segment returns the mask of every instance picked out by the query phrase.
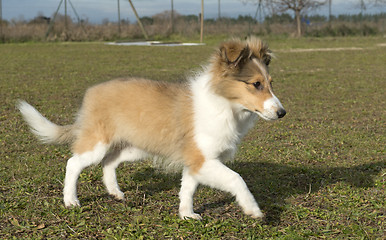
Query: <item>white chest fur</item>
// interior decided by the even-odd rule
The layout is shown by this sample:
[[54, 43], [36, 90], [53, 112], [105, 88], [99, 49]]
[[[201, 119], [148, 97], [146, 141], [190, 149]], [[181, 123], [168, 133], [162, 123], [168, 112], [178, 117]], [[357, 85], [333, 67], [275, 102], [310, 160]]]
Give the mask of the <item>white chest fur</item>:
[[219, 159], [223, 161], [229, 160], [233, 158], [236, 151], [237, 145], [241, 139], [253, 125], [256, 118], [256, 115], [245, 110], [242, 106], [238, 106], [223, 97], [216, 95], [212, 90], [210, 86], [210, 74], [203, 74], [192, 82], [191, 86], [193, 97], [194, 123], [195, 135], [195, 140], [199, 148], [207, 159]]

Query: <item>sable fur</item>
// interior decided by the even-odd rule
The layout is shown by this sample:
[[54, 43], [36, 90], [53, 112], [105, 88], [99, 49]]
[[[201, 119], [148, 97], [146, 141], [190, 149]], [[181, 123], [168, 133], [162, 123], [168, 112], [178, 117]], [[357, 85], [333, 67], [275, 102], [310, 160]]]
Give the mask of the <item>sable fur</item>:
[[203, 72], [185, 83], [158, 82], [139, 78], [122, 78], [95, 85], [87, 90], [76, 120], [73, 125], [61, 126], [52, 123], [26, 102], [20, 100], [19, 109], [35, 134], [46, 143], [59, 143], [70, 142], [74, 156], [68, 160], [65, 182], [64, 201], [66, 206], [79, 205], [76, 192], [76, 183], [80, 173], [85, 167], [102, 162], [104, 175], [104, 181], [109, 193], [122, 200], [123, 196], [116, 181], [115, 169], [121, 162], [138, 160], [151, 156], [159, 156], [170, 163], [184, 168], [180, 194], [180, 218], [201, 218], [194, 213], [192, 199], [195, 189], [199, 183], [208, 185], [234, 194], [245, 213], [254, 217], [262, 217], [260, 209], [240, 176], [221, 163], [233, 158], [238, 144], [242, 138], [253, 125], [257, 115], [269, 121], [282, 117], [286, 114], [280, 102], [273, 94], [268, 67], [272, 55], [268, 47], [257, 38], [251, 37], [245, 41], [231, 40], [221, 44], [211, 58], [211, 62]]

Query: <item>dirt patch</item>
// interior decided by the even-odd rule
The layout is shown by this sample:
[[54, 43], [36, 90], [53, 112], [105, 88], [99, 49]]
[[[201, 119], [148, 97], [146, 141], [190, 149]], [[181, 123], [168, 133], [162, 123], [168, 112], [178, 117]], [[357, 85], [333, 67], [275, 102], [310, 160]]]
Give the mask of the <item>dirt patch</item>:
[[[275, 52], [322, 52], [341, 51], [359, 51], [367, 49], [369, 49], [372, 47], [361, 48], [363, 47], [339, 47], [335, 48], [313, 48], [301, 49], [303, 48], [295, 49], [280, 49]], [[375, 45], [378, 47], [386, 47], [386, 43], [380, 43]]]
[[110, 42], [105, 44], [109, 45], [128, 46], [167, 46], [171, 47], [178, 46], [197, 46], [206, 45], [203, 43], [191, 43], [173, 42], [169, 42], [151, 41], [144, 41], [142, 42]]
[[353, 51], [364, 50], [364, 48], [352, 47], [348, 47], [350, 48], [318, 48], [300, 49], [291, 49], [279, 50], [276, 52], [320, 52], [337, 51]]

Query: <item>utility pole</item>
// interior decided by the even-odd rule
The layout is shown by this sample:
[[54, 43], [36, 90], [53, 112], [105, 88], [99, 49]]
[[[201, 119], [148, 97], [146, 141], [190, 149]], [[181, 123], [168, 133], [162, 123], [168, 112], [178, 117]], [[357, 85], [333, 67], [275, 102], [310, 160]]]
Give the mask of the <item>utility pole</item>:
[[220, 20], [221, 16], [221, 6], [219, 5], [221, 5], [220, 1], [222, 0], [218, 0], [218, 20]]
[[174, 5], [173, 0], [171, 0], [171, 31], [173, 35], [174, 32]]
[[204, 20], [204, 0], [201, 0], [201, 20], [200, 18], [201, 24], [200, 39], [201, 44], [203, 41], [203, 36]]
[[332, 12], [332, 8], [331, 3], [332, 5], [332, 0], [329, 0], [329, 23], [331, 26], [331, 20]]
[[67, 1], [69, 2], [72, 9], [77, 18], [78, 22], [78, 23], [82, 28], [84, 30], [85, 32], [85, 30], [82, 25], [81, 23], [82, 23], [78, 13], [77, 12], [75, 8], [70, 0]]
[[118, 7], [118, 33], [120, 37], [121, 31], [121, 25], [120, 10], [120, 0], [117, 1]]
[[82, 28], [85, 33], [85, 30], [81, 24], [81, 20], [74, 6], [71, 1], [71, 0], [60, 0], [59, 4], [55, 12], [53, 17], [50, 21], [49, 26], [46, 33], [45, 37], [47, 38], [52, 29], [56, 19], [58, 13], [63, 2], [64, 1], [65, 9], [65, 28], [64, 32], [67, 38], [67, 16], [68, 18], [67, 11], [67, 1], [68, 1], [73, 11], [77, 18], [78, 22], [78, 23]]
[[132, 0], [128, 0], [131, 6], [136, 18], [140, 28], [146, 40], [148, 39], [148, 36], [141, 22], [137, 12], [132, 2]]
[[366, 6], [364, 2], [364, 0], [361, 0], [360, 2], [361, 12], [362, 17], [364, 12], [366, 10]]
[[65, 35], [67, 36], [68, 23], [67, 20], [67, 0], [64, 0], [65, 10]]
[[60, 2], [58, 6], [57, 10], [56, 10], [52, 20], [51, 20], [47, 31], [45, 37], [47, 38], [53, 26], [57, 15], [63, 1], [64, 0], [60, 0]]
[[[262, 0], [259, 0], [255, 15], [254, 19], [260, 23], [264, 22], [263, 21], [262, 6]], [[259, 19], [256, 18], [259, 17]]]
[[3, 25], [2, 10], [2, 0], [0, 0], [0, 41], [2, 40], [3, 36], [3, 31], [2, 27]]

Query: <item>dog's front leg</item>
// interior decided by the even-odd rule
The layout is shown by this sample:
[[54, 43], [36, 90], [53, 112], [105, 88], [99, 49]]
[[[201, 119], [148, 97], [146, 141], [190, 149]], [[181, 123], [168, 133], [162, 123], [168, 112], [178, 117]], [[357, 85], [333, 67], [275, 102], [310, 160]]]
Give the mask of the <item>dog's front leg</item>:
[[255, 218], [260, 218], [264, 216], [250, 191], [249, 190], [246, 184], [239, 174], [233, 171], [227, 167], [218, 160], [206, 160], [200, 169], [197, 173], [190, 176], [199, 182], [199, 183], [207, 185], [214, 188], [229, 192], [235, 196], [238, 203], [243, 209], [245, 214], [250, 215]]
[[188, 168], [184, 168], [184, 169], [181, 182], [181, 188], [179, 193], [180, 201], [179, 211], [179, 215], [181, 219], [189, 219], [189, 218], [201, 220], [201, 216], [198, 214], [194, 213], [193, 208], [193, 196], [198, 184], [197, 180], [193, 178], [194, 177], [190, 174], [190, 170]]

